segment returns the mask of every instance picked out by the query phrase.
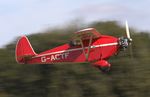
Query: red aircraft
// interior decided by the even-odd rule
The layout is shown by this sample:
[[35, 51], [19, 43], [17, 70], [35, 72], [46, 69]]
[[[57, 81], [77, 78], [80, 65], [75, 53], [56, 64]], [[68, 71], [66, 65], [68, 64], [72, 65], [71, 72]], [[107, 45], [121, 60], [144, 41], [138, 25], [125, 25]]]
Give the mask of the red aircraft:
[[89, 28], [81, 30], [77, 32], [75, 32], [76, 36], [71, 42], [54, 48], [43, 52], [38, 54], [34, 52], [34, 51], [29, 41], [26, 36], [22, 36], [18, 41], [17, 45], [16, 46], [16, 61], [21, 64], [50, 64], [63, 63], [63, 62], [67, 63], [71, 62], [76, 63], [80, 63], [89, 62], [93, 64], [93, 66], [97, 67], [98, 68], [102, 71], [104, 72], [108, 72], [110, 70], [111, 64], [107, 62], [107, 59], [112, 56], [116, 54], [119, 51], [127, 48], [132, 40], [130, 37], [130, 35], [128, 25], [126, 21], [126, 32], [127, 36], [126, 37], [116, 38], [112, 36], [102, 35], [93, 28]]

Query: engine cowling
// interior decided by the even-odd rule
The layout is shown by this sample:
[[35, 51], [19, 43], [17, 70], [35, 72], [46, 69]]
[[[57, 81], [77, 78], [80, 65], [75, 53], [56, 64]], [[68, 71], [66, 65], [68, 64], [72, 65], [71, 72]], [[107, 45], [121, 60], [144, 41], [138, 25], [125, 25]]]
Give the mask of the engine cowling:
[[96, 62], [92, 64], [94, 65], [92, 66], [96, 67], [101, 70], [101, 71], [106, 73], [110, 71], [111, 65], [112, 64], [110, 64], [105, 60], [101, 60]]

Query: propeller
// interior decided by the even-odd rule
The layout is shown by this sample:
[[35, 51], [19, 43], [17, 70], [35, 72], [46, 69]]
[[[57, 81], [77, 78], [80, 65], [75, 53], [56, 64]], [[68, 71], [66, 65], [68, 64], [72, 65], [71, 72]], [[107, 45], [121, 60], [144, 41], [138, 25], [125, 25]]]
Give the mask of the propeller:
[[130, 43], [132, 40], [132, 38], [131, 40], [129, 29], [127, 19], [125, 25], [126, 23], [126, 35]]
[[132, 45], [131, 46], [132, 39], [130, 35], [128, 24], [127, 20], [125, 23], [126, 31], [126, 37], [120, 37], [119, 40], [120, 50], [123, 51], [121, 50], [125, 51], [128, 47], [129, 48], [128, 51], [129, 49], [129, 54], [131, 57], [132, 58], [133, 58]]
[[128, 39], [129, 43], [129, 49], [130, 57], [133, 58], [133, 54], [132, 45], [131, 46], [132, 39], [130, 35], [129, 28], [127, 20], [126, 19], [126, 24], [125, 22], [126, 28], [126, 35]]

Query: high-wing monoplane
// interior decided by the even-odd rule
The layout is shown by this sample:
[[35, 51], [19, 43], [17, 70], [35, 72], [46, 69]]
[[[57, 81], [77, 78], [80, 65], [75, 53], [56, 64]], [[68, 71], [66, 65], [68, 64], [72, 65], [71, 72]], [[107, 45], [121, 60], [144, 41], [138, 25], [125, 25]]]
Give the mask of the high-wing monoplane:
[[34, 51], [27, 37], [26, 36], [22, 36], [18, 41], [17, 45], [16, 46], [16, 60], [18, 63], [25, 64], [48, 64], [67, 63], [81, 63], [88, 62], [92, 64], [99, 69], [104, 72], [108, 72], [110, 69], [111, 65], [107, 60], [112, 56], [119, 52], [122, 49], [126, 49], [132, 41], [131, 37], [130, 36], [129, 30], [127, 22], [126, 23], [126, 36], [118, 38], [112, 36], [104, 35], [103, 35], [93, 28], [89, 28], [85, 29], [75, 32], [75, 36], [73, 40], [72, 40], [68, 43], [65, 44], [46, 51], [42, 52], [38, 54]]

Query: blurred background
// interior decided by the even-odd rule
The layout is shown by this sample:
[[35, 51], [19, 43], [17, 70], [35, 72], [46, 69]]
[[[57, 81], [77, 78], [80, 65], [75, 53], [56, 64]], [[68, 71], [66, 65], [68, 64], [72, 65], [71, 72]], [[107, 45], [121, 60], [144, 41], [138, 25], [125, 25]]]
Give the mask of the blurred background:
[[[0, 97], [149, 97], [150, 95], [150, 35], [150, 28], [148, 27], [150, 19], [150, 11], [144, 9], [149, 7], [150, 0], [141, 1], [131, 0], [100, 0], [102, 1], [96, 0], [91, 1], [83, 0], [77, 0], [73, 2], [66, 0], [42, 0], [32, 0], [28, 1], [22, 0], [1, 0], [0, 3], [0, 27], [1, 25], [0, 34]], [[132, 45], [132, 49], [133, 55], [131, 58], [129, 49], [123, 52], [120, 52], [118, 56], [114, 56], [108, 60], [112, 65], [112, 70], [107, 75], [101, 72], [87, 63], [83, 64], [77, 64], [41, 65], [17, 64], [15, 60], [15, 46], [18, 39], [21, 35], [27, 35], [35, 51], [39, 53], [43, 51], [60, 45], [69, 42], [74, 34], [72, 33], [81, 29], [89, 27], [93, 27], [97, 29], [101, 34], [111, 35], [117, 37], [126, 36], [124, 23], [127, 19], [130, 27], [131, 36], [133, 40]]]

